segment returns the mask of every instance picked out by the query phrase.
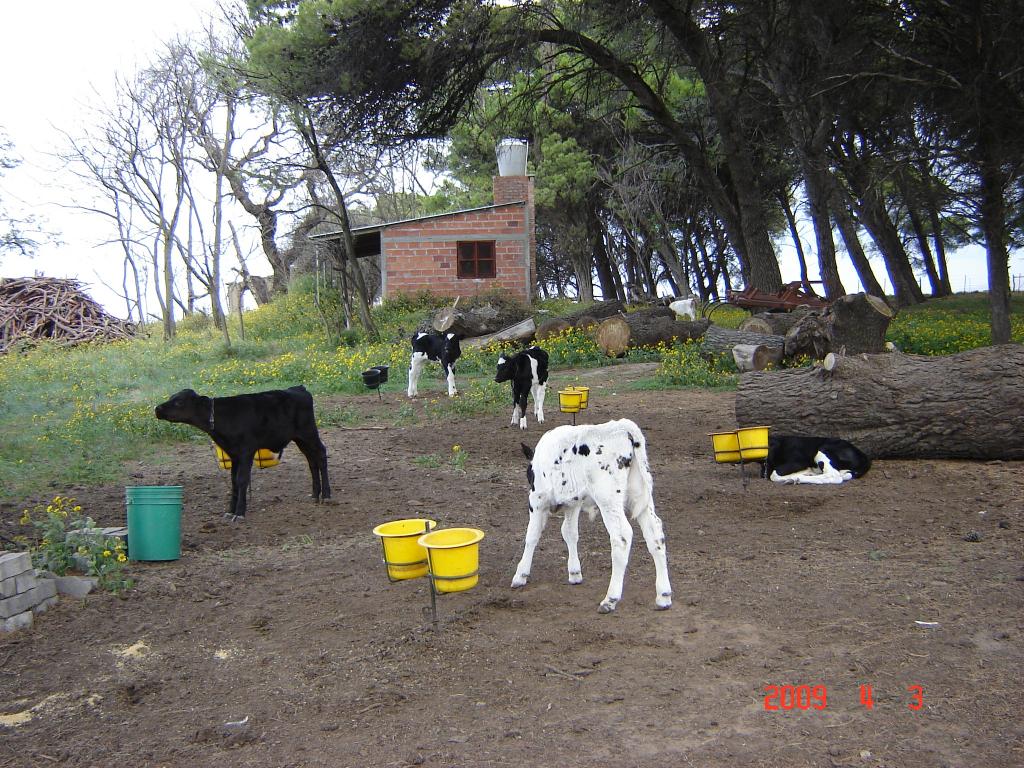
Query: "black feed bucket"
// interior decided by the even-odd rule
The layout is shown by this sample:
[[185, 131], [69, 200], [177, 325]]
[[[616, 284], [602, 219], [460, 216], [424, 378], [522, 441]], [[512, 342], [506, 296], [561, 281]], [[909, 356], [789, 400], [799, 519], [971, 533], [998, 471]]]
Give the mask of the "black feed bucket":
[[376, 366], [362, 372], [362, 378], [365, 386], [370, 389], [377, 389], [379, 398], [381, 397], [380, 388], [388, 379], [389, 366]]

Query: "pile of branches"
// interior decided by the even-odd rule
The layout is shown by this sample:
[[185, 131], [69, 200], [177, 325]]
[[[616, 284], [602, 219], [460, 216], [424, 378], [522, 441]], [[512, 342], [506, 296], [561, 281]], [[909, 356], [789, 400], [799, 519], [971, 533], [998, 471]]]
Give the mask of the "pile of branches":
[[28, 278], [0, 279], [0, 354], [4, 354], [14, 347], [44, 339], [53, 341], [63, 346], [70, 346], [93, 341], [109, 341], [131, 338], [136, 334], [136, 324], [108, 315], [100, 305], [84, 293], [81, 284], [74, 280], [38, 277]]

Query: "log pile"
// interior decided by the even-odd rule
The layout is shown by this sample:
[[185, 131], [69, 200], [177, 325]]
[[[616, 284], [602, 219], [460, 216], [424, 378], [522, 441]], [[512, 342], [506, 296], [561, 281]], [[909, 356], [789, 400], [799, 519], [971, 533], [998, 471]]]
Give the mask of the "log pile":
[[77, 280], [39, 277], [0, 279], [0, 354], [4, 354], [20, 343], [41, 340], [51, 340], [63, 346], [71, 346], [92, 341], [109, 341], [132, 338], [136, 332], [136, 324], [108, 315], [100, 305], [87, 295]]

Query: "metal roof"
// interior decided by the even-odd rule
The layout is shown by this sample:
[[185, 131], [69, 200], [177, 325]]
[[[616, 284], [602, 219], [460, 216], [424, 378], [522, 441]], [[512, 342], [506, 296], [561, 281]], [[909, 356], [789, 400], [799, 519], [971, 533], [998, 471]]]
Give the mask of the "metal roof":
[[[377, 224], [354, 227], [351, 231], [354, 236], [379, 232], [390, 227], [408, 223], [422, 221], [444, 217], [495, 209], [505, 207], [526, 204], [525, 200], [483, 206], [412, 218]], [[332, 239], [341, 237], [343, 233], [342, 229], [329, 232], [309, 235], [309, 239]]]

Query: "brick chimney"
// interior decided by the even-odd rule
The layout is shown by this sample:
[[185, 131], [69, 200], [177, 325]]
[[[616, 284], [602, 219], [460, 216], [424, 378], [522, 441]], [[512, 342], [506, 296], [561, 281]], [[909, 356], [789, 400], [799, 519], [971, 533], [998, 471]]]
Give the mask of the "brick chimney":
[[525, 226], [529, 257], [529, 291], [532, 298], [536, 291], [536, 245], [534, 183], [532, 177], [526, 174], [527, 144], [524, 140], [504, 139], [498, 143], [496, 150], [499, 174], [493, 177], [493, 199], [495, 205], [518, 202], [525, 202]]

